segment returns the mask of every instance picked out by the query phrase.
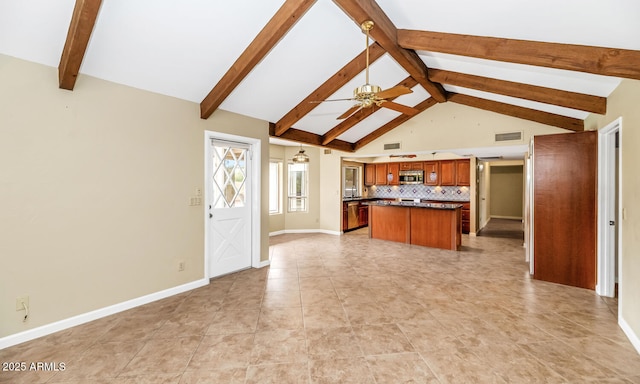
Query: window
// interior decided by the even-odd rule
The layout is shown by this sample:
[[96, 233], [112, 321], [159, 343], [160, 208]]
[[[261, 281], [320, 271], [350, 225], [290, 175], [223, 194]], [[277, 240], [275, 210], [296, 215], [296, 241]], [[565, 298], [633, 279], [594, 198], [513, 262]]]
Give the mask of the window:
[[281, 205], [282, 199], [282, 187], [281, 176], [282, 162], [273, 160], [269, 164], [269, 214], [278, 214], [282, 213]]
[[288, 212], [307, 212], [308, 190], [308, 163], [288, 163], [288, 174], [289, 178], [288, 187]]
[[358, 197], [361, 195], [360, 192], [359, 169], [358, 167], [346, 166], [348, 167], [343, 167], [343, 197], [349, 198], [352, 197]]

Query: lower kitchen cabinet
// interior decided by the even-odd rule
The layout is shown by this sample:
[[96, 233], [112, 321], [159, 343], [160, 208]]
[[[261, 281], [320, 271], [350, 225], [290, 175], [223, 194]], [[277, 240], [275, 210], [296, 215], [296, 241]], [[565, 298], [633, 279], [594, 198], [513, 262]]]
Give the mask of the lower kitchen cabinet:
[[343, 202], [342, 219], [342, 230], [343, 232], [363, 227], [368, 226], [368, 206], [363, 205], [361, 201], [349, 201]]
[[360, 228], [368, 225], [368, 206], [364, 205], [361, 204], [358, 209], [359, 214], [358, 219]]

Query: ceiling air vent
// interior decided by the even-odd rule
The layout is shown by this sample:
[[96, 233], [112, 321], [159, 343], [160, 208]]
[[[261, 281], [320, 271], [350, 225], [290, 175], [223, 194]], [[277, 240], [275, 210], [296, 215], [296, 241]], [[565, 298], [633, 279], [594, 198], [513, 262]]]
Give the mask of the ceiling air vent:
[[395, 143], [390, 143], [384, 144], [384, 150], [396, 150], [401, 148], [401, 146], [399, 142]]
[[522, 133], [523, 132], [519, 131], [517, 132], [499, 133], [495, 134], [495, 142], [512, 141], [522, 141]]

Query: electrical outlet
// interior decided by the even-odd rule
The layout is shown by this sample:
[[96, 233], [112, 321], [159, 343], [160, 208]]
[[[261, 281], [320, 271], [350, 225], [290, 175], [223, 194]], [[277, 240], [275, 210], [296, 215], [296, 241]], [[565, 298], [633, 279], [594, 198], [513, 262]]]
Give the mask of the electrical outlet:
[[179, 261], [178, 264], [178, 271], [184, 271], [185, 267], [185, 262], [183, 261]]
[[[28, 308], [29, 304], [29, 296], [21, 296], [16, 299], [16, 311], [21, 311], [25, 310], [25, 304]], [[24, 302], [24, 306], [23, 304]]]

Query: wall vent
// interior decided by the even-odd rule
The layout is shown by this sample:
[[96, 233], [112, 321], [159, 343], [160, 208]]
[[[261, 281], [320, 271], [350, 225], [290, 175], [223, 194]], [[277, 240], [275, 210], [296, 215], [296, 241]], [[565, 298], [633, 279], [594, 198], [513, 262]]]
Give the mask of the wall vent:
[[396, 150], [401, 148], [400, 142], [396, 142], [398, 143], [390, 143], [384, 144], [384, 150]]
[[495, 142], [512, 141], [522, 141], [523, 132], [519, 131], [518, 132], [514, 132], [500, 133], [495, 134]]
[[324, 149], [324, 154], [327, 155], [332, 153], [331, 149]]

